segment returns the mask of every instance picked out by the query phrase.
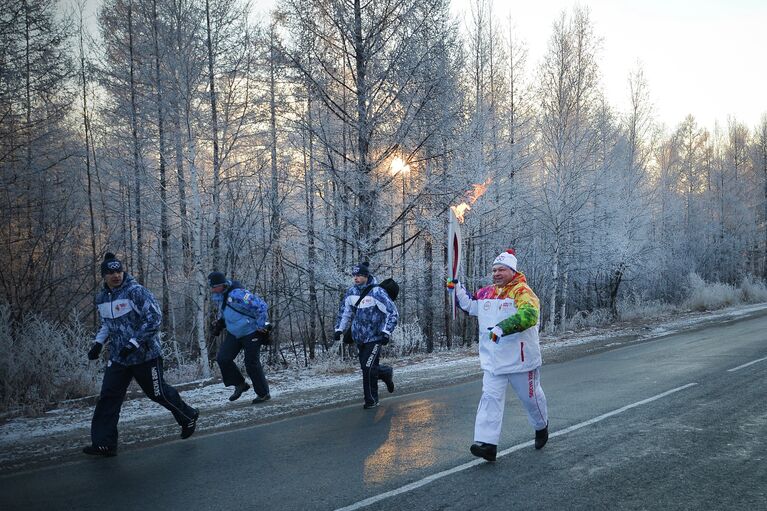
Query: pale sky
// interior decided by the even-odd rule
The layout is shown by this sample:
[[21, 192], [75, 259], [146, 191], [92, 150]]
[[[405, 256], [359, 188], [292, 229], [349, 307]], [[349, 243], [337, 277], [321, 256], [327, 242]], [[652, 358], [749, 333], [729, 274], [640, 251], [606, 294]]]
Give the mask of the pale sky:
[[[602, 49], [599, 61], [603, 87], [609, 103], [620, 110], [626, 108], [628, 101], [628, 77], [641, 61], [654, 109], [655, 119], [673, 130], [688, 114], [693, 114], [700, 125], [712, 129], [716, 120], [724, 127], [730, 114], [751, 128], [758, 124], [762, 114], [767, 114], [767, 0], [581, 0], [541, 0], [537, 2], [494, 0], [495, 19], [506, 21], [510, 12], [520, 40], [528, 46], [528, 67], [537, 66], [546, 50], [554, 22], [563, 10], [570, 12], [575, 5], [589, 8], [595, 34], [602, 39]], [[464, 19], [468, 19], [470, 0], [453, 0], [454, 10], [466, 9]]]
[[[494, 0], [495, 18], [505, 24], [510, 13], [519, 38], [529, 48], [528, 65], [531, 72], [545, 53], [554, 22], [563, 10], [571, 12], [574, 5], [588, 6], [596, 35], [602, 39], [601, 55], [599, 60], [603, 87], [609, 103], [619, 110], [625, 109], [628, 102], [628, 75], [641, 63], [648, 84], [656, 121], [664, 123], [669, 130], [673, 129], [689, 114], [693, 114], [700, 125], [712, 129], [716, 120], [724, 127], [729, 116], [734, 116], [753, 130], [767, 109], [767, 0], [540, 0], [536, 2], [521, 0]], [[265, 13], [275, 5], [275, 0], [253, 0], [256, 16]], [[454, 13], [465, 12], [463, 19], [468, 19], [470, 0], [452, 0]], [[87, 0], [88, 10], [92, 12], [101, 0]]]

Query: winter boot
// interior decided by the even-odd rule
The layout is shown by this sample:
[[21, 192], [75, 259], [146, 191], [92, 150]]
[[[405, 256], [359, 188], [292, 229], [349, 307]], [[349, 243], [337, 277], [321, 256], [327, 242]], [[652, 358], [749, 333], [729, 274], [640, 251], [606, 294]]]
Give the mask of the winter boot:
[[394, 391], [394, 387], [393, 376], [388, 376], [387, 378], [383, 380], [389, 393], [393, 393]]
[[481, 457], [488, 461], [496, 461], [497, 450], [497, 446], [492, 444], [481, 442], [476, 442], [470, 446], [470, 450], [472, 454], [478, 457]]
[[229, 401], [234, 401], [240, 398], [242, 394], [250, 388], [249, 384], [247, 382], [243, 382], [240, 384], [236, 385], [233, 394], [229, 397]]
[[535, 435], [535, 449], [540, 449], [544, 447], [547, 442], [548, 438], [548, 422], [546, 427], [541, 430], [536, 430]]
[[181, 436], [182, 439], [186, 439], [193, 435], [195, 431], [196, 427], [196, 423], [199, 416], [199, 410], [194, 410], [193, 416], [191, 421], [182, 427]]
[[257, 404], [265, 402], [270, 400], [271, 398], [270, 394], [268, 392], [266, 395], [262, 396], [257, 396], [254, 400], [253, 398], [252, 404]]
[[112, 457], [117, 455], [117, 448], [110, 446], [87, 446], [82, 450], [85, 454], [97, 456]]

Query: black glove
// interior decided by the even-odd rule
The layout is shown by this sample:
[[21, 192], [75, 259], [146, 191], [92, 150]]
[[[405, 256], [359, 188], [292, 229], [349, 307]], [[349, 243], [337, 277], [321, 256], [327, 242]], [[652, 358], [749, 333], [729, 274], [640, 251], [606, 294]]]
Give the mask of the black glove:
[[274, 325], [268, 322], [266, 322], [263, 328], [257, 331], [254, 340], [260, 340], [261, 344], [267, 346], [271, 345], [272, 341], [271, 337], [271, 333], [274, 329]]
[[103, 347], [102, 343], [94, 342], [89, 350], [87, 355], [89, 360], [97, 360]]
[[382, 333], [381, 336], [381, 343], [382, 345], [386, 345], [390, 343], [391, 338], [390, 334], [386, 333]]
[[123, 358], [127, 358], [136, 351], [137, 351], [138, 347], [135, 340], [131, 339], [119, 352], [119, 356]]
[[342, 335], [343, 332], [340, 330], [336, 330], [334, 333], [333, 337], [334, 341], [338, 341], [341, 339]]
[[221, 333], [225, 328], [225, 320], [221, 318], [211, 323], [211, 334], [215, 337], [221, 334]]

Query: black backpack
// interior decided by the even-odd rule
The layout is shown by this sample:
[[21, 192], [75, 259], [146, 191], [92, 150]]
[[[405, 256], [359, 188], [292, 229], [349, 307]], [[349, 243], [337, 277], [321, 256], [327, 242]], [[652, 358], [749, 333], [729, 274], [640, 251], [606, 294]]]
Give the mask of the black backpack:
[[396, 300], [398, 296], [400, 290], [400, 286], [395, 280], [391, 278], [387, 278], [377, 285], [384, 289], [389, 296], [391, 300]]

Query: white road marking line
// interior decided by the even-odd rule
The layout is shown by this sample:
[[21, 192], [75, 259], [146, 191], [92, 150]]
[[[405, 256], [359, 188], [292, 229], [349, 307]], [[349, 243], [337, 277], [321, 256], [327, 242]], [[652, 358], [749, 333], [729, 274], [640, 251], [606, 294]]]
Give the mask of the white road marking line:
[[[422, 479], [393, 490], [376, 495], [342, 508], [339, 508], [335, 511], [354, 511], [397, 495], [419, 488], [437, 480], [486, 462], [482, 459], [478, 459], [426, 477]], [[628, 410], [654, 401], [696, 385], [698, 383], [690, 383], [631, 404], [561, 430], [552, 433], [550, 437], [560, 436], [593, 424]], [[498, 453], [496, 457], [501, 457], [533, 445], [533, 440], [513, 446]]]
[[763, 357], [765, 358], [758, 359], [739, 366], [731, 369], [726, 370], [729, 372], [733, 372], [757, 363], [763, 361], [767, 360], [767, 357]]

